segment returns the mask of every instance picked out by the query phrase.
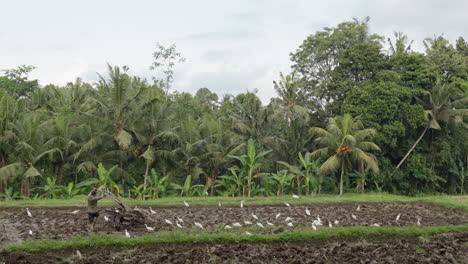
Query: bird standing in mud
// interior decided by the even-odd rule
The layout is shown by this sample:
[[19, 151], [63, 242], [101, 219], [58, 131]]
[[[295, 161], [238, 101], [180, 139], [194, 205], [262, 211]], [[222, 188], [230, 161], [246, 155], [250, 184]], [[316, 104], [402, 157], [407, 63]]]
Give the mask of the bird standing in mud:
[[125, 230], [125, 236], [128, 238], [132, 237], [130, 235], [130, 234], [127, 230], [126, 228]]
[[200, 228], [203, 229], [203, 227], [200, 223], [196, 222], [194, 224], [195, 226]]
[[32, 217], [32, 215], [28, 208], [26, 208], [27, 214], [29, 217]]
[[307, 216], [310, 216], [311, 214], [309, 210], [308, 209], [307, 207], [305, 210]]
[[395, 220], [395, 222], [398, 222], [400, 218], [401, 214], [398, 214]]
[[183, 201], [184, 205], [187, 207], [189, 207], [189, 204], [185, 201]]
[[154, 228], [152, 227], [147, 226], [147, 224], [145, 224], [146, 229], [149, 231], [154, 231]]

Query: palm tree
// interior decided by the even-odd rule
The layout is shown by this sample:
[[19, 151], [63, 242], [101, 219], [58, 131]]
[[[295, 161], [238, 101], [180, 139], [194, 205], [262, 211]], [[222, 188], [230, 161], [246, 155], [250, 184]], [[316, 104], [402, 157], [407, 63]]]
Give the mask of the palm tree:
[[458, 93], [451, 85], [444, 83], [438, 77], [431, 91], [425, 91], [423, 98], [417, 98], [418, 102], [424, 107], [427, 120], [428, 121], [423, 131], [417, 140], [398, 164], [393, 172], [394, 173], [403, 163], [409, 156], [424, 136], [429, 129], [441, 130], [440, 122], [444, 122], [445, 123], [450, 122], [467, 127], [463, 120], [464, 117], [468, 116], [468, 110], [466, 107], [468, 99], [466, 95]]
[[379, 171], [378, 162], [376, 158], [370, 151], [380, 151], [380, 148], [374, 143], [369, 140], [375, 135], [376, 131], [370, 128], [364, 128], [362, 121], [358, 118], [354, 118], [349, 114], [329, 119], [329, 123], [325, 129], [317, 127], [310, 128], [310, 132], [318, 137], [314, 141], [323, 147], [311, 153], [313, 157], [319, 157], [325, 159], [325, 161], [320, 168], [320, 173], [324, 174], [333, 173], [340, 169], [341, 170], [340, 179], [340, 195], [343, 195], [343, 180], [346, 173], [352, 171], [353, 164], [364, 164], [376, 173]]
[[390, 50], [392, 55], [398, 56], [401, 55], [406, 54], [411, 50], [411, 46], [413, 42], [413, 40], [412, 39], [408, 45], [408, 39], [407, 35], [406, 35], [401, 32], [396, 32], [395, 30], [394, 35], [395, 39], [395, 43], [393, 44], [390, 38], [388, 38], [388, 41], [390, 45]]
[[220, 118], [215, 119], [210, 114], [206, 114], [201, 121], [200, 128], [200, 132], [206, 143], [206, 153], [202, 157], [202, 163], [207, 165], [202, 167], [209, 171], [208, 185], [210, 188], [210, 195], [213, 196], [215, 192], [215, 184], [222, 169], [228, 167], [231, 161], [230, 156], [235, 155], [245, 145], [239, 143], [234, 136], [233, 133], [224, 127]]
[[305, 122], [309, 121], [309, 116], [306, 108], [300, 104], [303, 99], [304, 101], [305, 91], [301, 87], [301, 83], [296, 77], [294, 71], [292, 74], [284, 75], [280, 72], [280, 81], [278, 82], [274, 81], [274, 87], [281, 100], [283, 110], [288, 127], [291, 126], [291, 123], [300, 118]]
[[17, 174], [18, 170], [23, 171], [21, 186], [21, 196], [30, 197], [30, 189], [33, 177], [41, 176], [41, 172], [36, 167], [36, 163], [40, 161], [46, 154], [52, 154], [57, 152], [61, 154], [60, 150], [56, 148], [47, 149], [44, 143], [45, 138], [44, 127], [48, 122], [44, 122], [38, 113], [33, 112], [26, 114], [11, 124], [11, 128], [14, 134], [14, 138], [13, 138], [15, 149], [14, 154], [16, 158], [16, 161], [0, 168], [0, 178], [4, 180]]
[[[15, 135], [11, 128], [10, 123], [17, 119], [22, 109], [24, 104], [20, 101], [13, 98], [7, 95], [5, 95], [0, 98], [0, 166], [3, 167], [8, 165], [9, 159], [9, 154], [13, 153], [14, 151], [13, 139]], [[7, 189], [7, 177], [2, 177], [0, 174], [0, 193], [4, 193]]]

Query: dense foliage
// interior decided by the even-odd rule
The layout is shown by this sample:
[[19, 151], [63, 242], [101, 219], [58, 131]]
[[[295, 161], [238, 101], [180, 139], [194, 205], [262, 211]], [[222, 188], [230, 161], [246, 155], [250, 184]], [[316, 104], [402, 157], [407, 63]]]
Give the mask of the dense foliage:
[[467, 189], [468, 137], [466, 121], [468, 114], [468, 43], [461, 36], [453, 45], [441, 36], [423, 41], [427, 50], [423, 53], [414, 52], [405, 34], [396, 33], [393, 40], [368, 32], [368, 21], [353, 20], [309, 35], [295, 52], [291, 53], [293, 73], [280, 75], [273, 85], [278, 95], [265, 106], [253, 92], [220, 97], [207, 88], [200, 88], [195, 95], [171, 90], [174, 64], [185, 61], [173, 46], [166, 48], [158, 45], [151, 68], [157, 76], [150, 81], [129, 74], [128, 67], [110, 66], [97, 83], [91, 84], [78, 79], [62, 87], [51, 85], [40, 87], [38, 81], [29, 79], [28, 75], [35, 67], [23, 66], [5, 71], [0, 80], [0, 198], [12, 199], [23, 197], [70, 197], [87, 191], [91, 184], [108, 187], [118, 194], [141, 199], [175, 195], [215, 195], [238, 196], [329, 193], [372, 190], [406, 194], [429, 193], [463, 193]]

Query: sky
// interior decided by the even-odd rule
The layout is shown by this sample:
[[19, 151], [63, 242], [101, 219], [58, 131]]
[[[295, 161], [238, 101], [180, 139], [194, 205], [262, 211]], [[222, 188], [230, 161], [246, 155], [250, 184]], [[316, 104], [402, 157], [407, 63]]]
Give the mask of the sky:
[[307, 36], [323, 29], [354, 18], [363, 19], [370, 16], [370, 31], [390, 38], [393, 31], [402, 31], [414, 42], [413, 49], [423, 51], [422, 39], [442, 34], [452, 42], [461, 35], [468, 40], [468, 0], [331, 0], [325, 1], [303, 0], [256, 0], [216, 1], [206, 0], [188, 1], [174, 0], [170, 1], [144, 0], [123, 1], [119, 0], [82, 0], [78, 1], [64, 0], [0, 0], [0, 69], [14, 68], [23, 64], [37, 66], [30, 77], [39, 79], [41, 85], [52, 84], [63, 85], [79, 77], [92, 83], [98, 79], [96, 72], [106, 73], [107, 64], [131, 67], [131, 73], [150, 79], [156, 74], [149, 70], [157, 43], [167, 46], [175, 44], [187, 61], [175, 67], [173, 90], [195, 93], [200, 87], [206, 87], [220, 95], [258, 90], [258, 95], [266, 104], [275, 94], [272, 81], [278, 78], [279, 72], [290, 73], [289, 54], [295, 51]]

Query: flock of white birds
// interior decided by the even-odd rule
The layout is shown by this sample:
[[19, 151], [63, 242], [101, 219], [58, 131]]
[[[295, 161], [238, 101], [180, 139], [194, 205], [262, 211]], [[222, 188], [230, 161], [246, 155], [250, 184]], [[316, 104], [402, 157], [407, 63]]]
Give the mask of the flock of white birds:
[[[246, 220], [243, 223], [237, 222], [232, 223], [231, 225], [227, 224], [223, 227], [226, 231], [235, 227], [250, 226], [255, 225], [261, 228], [265, 228], [265, 225], [261, 221], [258, 216], [251, 212], [252, 221]], [[316, 231], [318, 227], [325, 225], [317, 214], [316, 218], [311, 223], [311, 228]], [[177, 217], [175, 224], [178, 228], [184, 228], [184, 221], [181, 217]], [[284, 220], [286, 226], [290, 227], [294, 226], [292, 217], [287, 216]], [[339, 221], [334, 219], [334, 222], [328, 221], [328, 227], [331, 228], [339, 225]], [[145, 226], [148, 232], [154, 232], [156, 227], [152, 227], [145, 224]], [[168, 225], [174, 226], [174, 224], [170, 219], [164, 219], [164, 222]], [[198, 222], [194, 222], [194, 226], [201, 229], [204, 229], [203, 225]], [[151, 215], [158, 214], [150, 206], [149, 212]], [[126, 237], [130, 238], [131, 236], [127, 229], [123, 231]], [[418, 216], [416, 225], [421, 227], [421, 218]], [[26, 210], [28, 217], [33, 218], [32, 214], [27, 207]], [[305, 215], [312, 216], [310, 211], [307, 207], [305, 210]], [[282, 213], [278, 213], [274, 216], [276, 220], [280, 219]], [[268, 226], [276, 226], [269, 221], [263, 222]], [[400, 220], [401, 214], [398, 214], [395, 219], [395, 223]], [[185, 207], [191, 206], [186, 201], [182, 201]], [[355, 214], [351, 214], [351, 218], [354, 220], [358, 219]], [[244, 208], [244, 202], [243, 199], [240, 203], [240, 208]], [[357, 205], [356, 211], [361, 211], [361, 206]], [[31, 237], [33, 234], [32, 229], [27, 232]], [[370, 226], [379, 227], [381, 225], [375, 223]], [[80, 210], [76, 210], [71, 212], [73, 214], [77, 214]], [[106, 216], [103, 217], [106, 222], [110, 219]], [[300, 196], [294, 195], [291, 197], [298, 199]], [[253, 234], [247, 231], [244, 233], [247, 235], [251, 235]], [[284, 204], [288, 207], [291, 205], [285, 202]], [[221, 207], [221, 203], [219, 201], [218, 206]]]

